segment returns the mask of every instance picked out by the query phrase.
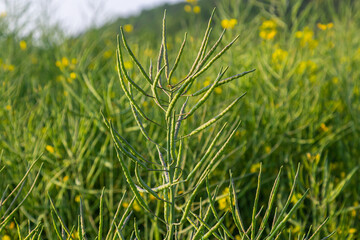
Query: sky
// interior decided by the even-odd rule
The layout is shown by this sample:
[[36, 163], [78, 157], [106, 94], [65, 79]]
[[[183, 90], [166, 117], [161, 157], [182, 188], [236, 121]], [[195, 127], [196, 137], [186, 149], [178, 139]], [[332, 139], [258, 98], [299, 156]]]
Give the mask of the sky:
[[99, 26], [112, 19], [122, 16], [124, 17], [140, 13], [142, 9], [146, 9], [166, 3], [175, 3], [184, 1], [186, 0], [0, 0], [0, 14], [6, 12], [9, 17], [20, 13], [23, 9], [27, 9], [26, 14], [22, 14], [23, 18], [22, 22], [37, 22], [41, 21], [47, 24], [53, 24], [58, 23], [64, 30], [67, 34], [75, 34], [84, 30], [88, 27], [94, 25]]

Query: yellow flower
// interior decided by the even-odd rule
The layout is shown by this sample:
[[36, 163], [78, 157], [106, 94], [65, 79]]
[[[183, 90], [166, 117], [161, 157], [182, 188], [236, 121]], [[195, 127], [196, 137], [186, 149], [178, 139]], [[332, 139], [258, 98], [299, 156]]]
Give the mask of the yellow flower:
[[3, 66], [2, 66], [5, 71], [10, 71], [10, 72], [14, 71], [15, 67], [14, 65], [10, 64], [3, 64]]
[[125, 61], [124, 64], [125, 68], [128, 70], [132, 69], [133, 67], [133, 63], [130, 61]]
[[313, 38], [314, 34], [312, 30], [308, 27], [306, 27], [302, 30], [304, 31], [299, 31], [295, 33], [295, 37], [299, 39], [300, 39], [300, 46], [303, 47], [307, 46], [311, 49], [313, 49], [318, 46], [318, 41]]
[[277, 27], [276, 23], [274, 22], [276, 21], [270, 20], [265, 20], [262, 24], [260, 28], [263, 29], [272, 29]]
[[267, 20], [263, 22], [259, 29], [260, 29], [260, 31], [259, 35], [262, 39], [267, 40], [273, 39], [277, 33], [277, 24], [272, 20]]
[[317, 26], [318, 28], [322, 30], [326, 30], [327, 29], [327, 25], [325, 24], [318, 23]]
[[265, 149], [265, 151], [268, 155], [271, 151], [271, 147], [270, 146], [266, 146]]
[[3, 18], [7, 16], [7, 13], [4, 11], [0, 13], [0, 18]]
[[8, 105], [4, 108], [9, 111], [12, 109], [11, 105]]
[[214, 90], [216, 94], [221, 94], [223, 92], [222, 88], [218, 87], [214, 87], [216, 88]]
[[276, 68], [280, 68], [287, 59], [288, 53], [287, 51], [279, 48], [275, 50], [272, 55], [272, 61]]
[[327, 29], [329, 29], [333, 28], [334, 24], [331, 22], [327, 24]]
[[74, 230], [74, 231], [71, 236], [72, 236], [73, 239], [79, 239], [79, 235], [78, 231]]
[[55, 151], [54, 147], [50, 145], [47, 145], [46, 148], [47, 151], [51, 153], [54, 153]]
[[222, 195], [227, 195], [221, 198], [217, 201], [219, 205], [219, 210], [224, 210], [228, 208], [230, 207], [228, 206], [230, 206], [228, 197], [229, 193], [229, 189], [228, 187], [223, 190]]
[[2, 238], [2, 240], [11, 240], [10, 236], [8, 235], [4, 235]]
[[302, 38], [303, 36], [303, 32], [302, 31], [298, 31], [295, 33], [295, 37], [298, 38]]
[[310, 74], [314, 74], [317, 70], [318, 67], [316, 63], [310, 60], [306, 61], [301, 61], [298, 66], [297, 71], [298, 74], [302, 74], [306, 72], [306, 71]]
[[72, 72], [70, 74], [70, 78], [72, 79], [76, 79], [77, 76], [76, 73]]
[[336, 77], [332, 78], [332, 80], [333, 84], [337, 85], [339, 82], [339, 78], [337, 77]]
[[19, 44], [21, 49], [22, 50], [26, 50], [27, 48], [27, 44], [23, 39], [22, 42], [21, 40]]
[[14, 65], [10, 64], [8, 66], [8, 71], [14, 71], [15, 67]]
[[205, 87], [211, 84], [210, 79], [211, 78], [208, 78], [204, 81], [203, 86]]
[[75, 198], [75, 202], [78, 202], [79, 203], [81, 198], [80, 194], [79, 196], [78, 194]]
[[294, 194], [293, 194], [291, 198], [291, 203], [295, 204], [296, 203], [299, 201], [302, 196], [302, 194], [298, 193]]
[[292, 226], [290, 230], [292, 234], [293, 233], [297, 233], [300, 232], [301, 228], [299, 225], [295, 225], [297, 226]]
[[77, 65], [77, 59], [76, 58], [72, 58], [71, 61], [71, 63], [75, 65], [76, 63]]
[[127, 25], [124, 25], [124, 31], [129, 33], [133, 31], [133, 25], [129, 24], [125, 24]]
[[184, 7], [185, 12], [189, 12], [188, 13], [192, 11], [192, 7], [191, 6], [187, 4], [187, 5], [184, 6]]
[[227, 29], [232, 29], [236, 26], [234, 25], [237, 25], [237, 20], [233, 18], [232, 19], [228, 20], [230, 19], [223, 19], [221, 22], [221, 24], [222, 28]]
[[196, 4], [197, 2], [197, 0], [187, 0], [185, 1], [191, 4]]
[[320, 128], [323, 132], [326, 132], [330, 129], [324, 124], [326, 123], [321, 123]]
[[240, 235], [236, 235], [235, 238], [235, 240], [241, 240], [241, 239]]
[[149, 104], [148, 101], [144, 101], [142, 104], [142, 106], [146, 108], [146, 106], [147, 108]]
[[357, 232], [357, 229], [353, 228], [350, 228], [349, 230], [349, 234], [353, 234]]
[[256, 163], [252, 164], [250, 168], [250, 172], [253, 173], [258, 172], [260, 168], [260, 163]]
[[8, 229], [11, 229], [9, 230], [14, 229], [15, 225], [15, 223], [13, 222], [11, 222], [8, 227]]
[[123, 202], [122, 205], [125, 209], [126, 208], [129, 206], [129, 203], [125, 202]]
[[69, 176], [67, 175], [63, 177], [63, 182], [67, 182], [69, 180]]
[[318, 28], [324, 31], [325, 30], [327, 30], [333, 28], [334, 24], [331, 22], [327, 24], [323, 24], [319, 23], [317, 25]]
[[56, 67], [60, 68], [62, 65], [60, 61], [56, 61], [55, 66], [56, 64]]
[[201, 10], [200, 6], [194, 6], [193, 11], [195, 14], [201, 13], [200, 12]]
[[61, 61], [63, 67], [67, 67], [69, 64], [69, 60], [65, 57], [63, 57]]
[[137, 201], [134, 201], [133, 206], [132, 206], [135, 211], [140, 212], [141, 210], [141, 208]]
[[357, 215], [356, 210], [352, 210], [351, 212], [351, 216], [354, 217], [356, 217], [356, 213]]
[[288, 56], [288, 52], [285, 50], [279, 48], [277, 49], [273, 52], [272, 57], [273, 62], [280, 62], [284, 61], [287, 57]]

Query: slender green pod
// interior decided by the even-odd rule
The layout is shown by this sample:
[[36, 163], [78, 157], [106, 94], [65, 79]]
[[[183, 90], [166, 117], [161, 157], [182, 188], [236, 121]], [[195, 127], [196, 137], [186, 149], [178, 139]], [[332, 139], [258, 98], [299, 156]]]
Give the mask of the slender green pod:
[[185, 112], [185, 108], [188, 102], [189, 97], [188, 96], [183, 104], [181, 109], [180, 112], [178, 119], [176, 122], [175, 128], [175, 132], [174, 136], [175, 142], [177, 139], [178, 133], [180, 129], [182, 120], [183, 120], [183, 119], [182, 115], [183, 116]]
[[126, 80], [139, 91], [145, 96], [149, 97], [153, 97], [149, 95], [142, 89], [142, 88], [135, 83], [127, 73], [123, 60], [122, 50], [119, 38], [119, 34], [117, 37], [118, 45], [118, 50], [120, 63], [120, 67], [123, 75], [124, 75]]
[[153, 191], [151, 187], [149, 187], [141, 177], [139, 173], [138, 167], [136, 164], [135, 169], [135, 175], [137, 180], [141, 186], [142, 187], [150, 194], [160, 201], [169, 203], [171, 203], [163, 199], [154, 191]]
[[260, 240], [263, 232], [265, 229], [265, 227], [268, 222], [268, 221], [272, 208], [276, 196], [280, 181], [280, 177], [282, 169], [282, 165], [281, 167], [278, 174], [276, 178], [272, 189], [270, 195], [268, 205], [268, 207], [265, 213], [265, 215], [260, 225], [259, 230], [255, 239], [258, 240]]
[[103, 202], [105, 187], [103, 187], [102, 192], [100, 198], [100, 203], [99, 222], [98, 239], [102, 239], [103, 223]]
[[220, 113], [216, 116], [206, 122], [191, 132], [187, 135], [181, 138], [184, 138], [192, 136], [198, 133], [207, 128], [216, 122], [223, 117], [226, 113], [230, 111], [235, 104], [247, 93], [245, 91], [245, 93], [236, 99], [227, 107]]
[[[19, 204], [6, 216], [5, 214], [3, 217], [7, 216], [6, 217], [0, 224], [0, 232], [3, 230], [6, 225], [13, 217], [16, 212], [22, 205], [30, 194], [34, 188], [38, 178], [42, 169], [43, 163], [42, 163], [37, 174], [34, 179], [32, 184], [30, 187], [30, 188]], [[18, 186], [20, 184], [19, 182]]]
[[[209, 181], [207, 177], [206, 182], [206, 189], [208, 196], [210, 206], [213, 214], [216, 220], [217, 221], [221, 220], [220, 219], [216, 211], [214, 201], [215, 200], [219, 189], [219, 185], [217, 185], [215, 190], [214, 197], [211, 196], [210, 187]], [[221, 225], [220, 225], [222, 229], [223, 229], [225, 233], [229, 238], [234, 239], [234, 238], [228, 228], [222, 223]]]
[[160, 102], [160, 98], [156, 90], [158, 83], [160, 79], [160, 77], [162, 73], [165, 68], [165, 66], [163, 66], [157, 73], [155, 77], [154, 81], [151, 87], [153, 95], [155, 96], [155, 99], [154, 100], [157, 105], [163, 110], [165, 111], [165, 110], [162, 106]]
[[194, 79], [198, 77], [208, 69], [209, 69], [211, 65], [225, 53], [237, 40], [239, 37], [239, 35], [238, 35], [216, 55], [202, 68], [193, 75], [193, 77]]
[[181, 86], [176, 92], [171, 101], [169, 104], [168, 109], [167, 108], [165, 119], [167, 120], [169, 118], [172, 111], [175, 106], [176, 103], [182, 94], [190, 83], [196, 79], [192, 76], [190, 77], [184, 81], [184, 82]]
[[199, 61], [201, 60], [201, 55], [202, 57], [203, 53], [206, 49], [206, 44], [209, 38], [211, 30], [211, 25], [212, 21], [215, 11], [215, 9], [214, 8], [209, 19], [207, 27], [205, 32], [204, 35], [200, 48], [198, 52], [198, 54], [188, 74], [189, 77], [194, 71], [197, 66]]
[[120, 68], [122, 68], [118, 65], [120, 65], [120, 60], [119, 51], [117, 51], [117, 69], [120, 82], [121, 87], [123, 90], [126, 96], [130, 102], [130, 103], [134, 105], [134, 106], [142, 117], [147, 120], [149, 120], [141, 109], [138, 105], [134, 100], [130, 94], [130, 93], [126, 87], [125, 84]]
[[153, 215], [153, 214], [143, 198], [142, 197], [138, 191], [135, 184], [132, 179], [130, 174], [129, 170], [125, 164], [117, 149], [116, 150], [117, 156], [120, 163], [120, 165], [127, 181], [138, 202], [140, 206], [144, 208], [145, 210]]
[[[162, 41], [163, 51], [163, 55], [165, 66], [165, 75], [168, 81], [169, 81], [169, 66], [168, 53], [167, 46], [166, 29], [166, 11], [165, 9], [162, 24]], [[167, 83], [170, 85], [170, 82]]]
[[169, 81], [171, 81], [172, 76], [175, 71], [177, 68], [183, 52], [186, 42], [187, 37], [187, 33], [185, 33], [184, 38], [184, 39], [180, 48], [178, 54], [176, 58], [173, 66], [171, 70], [170, 71], [168, 78], [169, 78]]
[[[176, 163], [174, 173], [174, 180], [177, 179], [179, 179], [180, 175], [179, 177], [178, 174], [180, 167], [181, 160], [183, 156], [183, 141], [180, 141], [178, 150], [178, 154], [176, 159]], [[182, 174], [183, 173], [179, 174], [182, 175]]]
[[[214, 52], [215, 51], [217, 47], [220, 43], [221, 42], [226, 31], [226, 29], [224, 29], [222, 33], [220, 35], [218, 39], [214, 44], [206, 55], [202, 57], [201, 61], [198, 65], [196, 69], [196, 71], [199, 70]], [[205, 51], [204, 52], [205, 54]]]
[[[218, 87], [222, 85], [237, 79], [255, 71], [257, 69], [251, 69], [253, 70], [242, 72], [244, 73], [237, 74], [233, 76], [227, 78], [219, 81], [216, 85], [216, 87]], [[205, 87], [190, 95], [191, 96], [197, 96], [205, 92], [214, 85], [212, 84]]]
[[80, 214], [79, 219], [80, 217], [80, 221], [79, 228], [80, 226], [80, 231], [78, 231], [79, 235], [81, 238], [82, 239], [87, 240], [85, 229], [84, 217], [83, 212], [84, 212], [83, 209], [83, 201], [81, 196], [80, 198], [80, 208], [79, 210]]
[[205, 171], [207, 172], [204, 172], [203, 176], [199, 181], [197, 185], [190, 196], [185, 206], [185, 209], [183, 213], [182, 217], [180, 221], [180, 225], [184, 224], [188, 215], [189, 212], [192, 204], [197, 194], [200, 189], [200, 187], [206, 179], [209, 173], [209, 171]]
[[136, 199], [136, 197], [135, 195], [129, 203], [122, 216], [122, 217], [119, 222], [117, 226], [116, 225], [115, 223], [115, 227], [120, 228], [118, 229], [122, 229], [124, 227], [126, 220], [131, 214], [132, 213], [131, 209], [133, 204]]
[[110, 224], [110, 226], [107, 234], [105, 240], [109, 239], [110, 237], [111, 232], [114, 226], [116, 220], [120, 213], [120, 209], [122, 205], [122, 203], [126, 194], [126, 190], [125, 192], [122, 196], [118, 204], [118, 206], [113, 218]]
[[213, 91], [218, 83], [225, 73], [227, 71], [228, 67], [226, 67], [224, 71], [220, 70], [220, 72], [212, 85], [207, 91], [204, 95], [191, 109], [186, 115], [184, 118], [186, 119], [187, 118], [191, 116], [200, 106], [204, 104], [206, 100], [210, 97], [210, 95]]
[[[208, 229], [209, 231], [212, 229], [206, 222], [209, 216], [210, 209], [210, 205], [205, 215], [208, 215], [203, 218], [205, 219], [202, 219], [202, 218], [191, 211], [190, 212], [200, 223], [200, 225], [196, 230], [195, 234], [192, 239], [196, 240], [201, 239], [202, 239], [204, 234], [203, 232], [204, 228]], [[217, 233], [215, 232], [213, 232], [212, 235], [214, 235], [218, 240], [225, 239]]]
[[154, 143], [155, 143], [149, 136], [144, 127], [137, 111], [133, 104], [130, 104], [133, 115], [136, 122], [140, 130], [140, 131], [146, 139]]
[[241, 237], [243, 238], [246, 237], [246, 239], [250, 239], [248, 236], [246, 231], [241, 217], [240, 212], [238, 205], [238, 202], [235, 189], [235, 185], [233, 180], [231, 170], [229, 171], [230, 175], [230, 182], [229, 191], [230, 205], [230, 209], [232, 213], [235, 224], [237, 227]]
[[137, 225], [136, 218], [134, 218], [134, 229], [135, 235], [137, 240], [141, 240], [140, 235], [140, 233]]
[[150, 161], [146, 159], [131, 146], [126, 140], [126, 139], [121, 136], [113, 126], [105, 117], [101, 111], [105, 124], [112, 133], [112, 137], [116, 145], [119, 149], [120, 151], [124, 151], [123, 154], [124, 154], [133, 160], [137, 163], [144, 168], [147, 168], [145, 164], [142, 162], [144, 162], [155, 165], [161, 166], [160, 164]]
[[122, 39], [123, 42], [126, 49], [130, 56], [137, 66], [144, 77], [148, 82], [151, 86], [152, 82], [151, 80], [144, 69], [131, 50], [127, 42], [124, 34], [123, 29], [124, 28], [120, 27], [120, 31]]
[[[59, 222], [60, 222], [60, 226], [61, 225], [63, 230], [65, 231], [68, 236], [68, 237], [72, 238], [69, 230], [64, 223], [64, 222], [57, 210], [48, 192], [48, 196], [52, 210], [53, 214], [54, 212], [56, 216], [57, 217]], [[54, 221], [54, 225], [56, 225], [55, 223]]]
[[303, 195], [294, 205], [290, 210], [278, 224], [275, 224], [275, 228], [272, 229], [270, 233], [267, 237], [266, 240], [269, 240], [273, 238], [284, 226], [290, 218], [294, 212], [298, 209], [303, 201], [307, 195], [307, 194], [309, 191], [309, 189], [307, 189]]
[[129, 152], [124, 148], [123, 148], [121, 144], [118, 140], [119, 139], [115, 137], [113, 128], [111, 125], [110, 132], [112, 137], [115, 144], [116, 149], [120, 150], [123, 154], [130, 158], [130, 159], [136, 163], [137, 163], [144, 168], [147, 169], [147, 166], [136, 157]]
[[300, 169], [300, 164], [299, 162], [297, 169], [296, 174], [295, 174], [293, 183], [292, 187], [290, 191], [290, 193], [286, 202], [283, 208], [280, 212], [274, 225], [274, 226], [278, 225], [281, 220], [287, 209], [287, 208], [291, 202], [292, 197], [295, 191], [295, 188], [297, 181]]
[[256, 221], [257, 209], [259, 197], [260, 192], [261, 180], [262, 163], [260, 163], [260, 167], [258, 176], [257, 187], [255, 197], [252, 214], [252, 222], [251, 235], [251, 239], [255, 239], [256, 227]]
[[223, 131], [227, 124], [226, 122], [216, 135], [214, 139], [213, 139], [204, 155], [196, 165], [193, 169], [188, 175], [186, 179], [186, 181], [190, 180], [198, 171], [205, 161], [209, 156], [211, 152], [214, 148], [214, 147], [221, 135]]
[[203, 239], [207, 239], [220, 227], [228, 212], [228, 210], [211, 229], [201, 238]]

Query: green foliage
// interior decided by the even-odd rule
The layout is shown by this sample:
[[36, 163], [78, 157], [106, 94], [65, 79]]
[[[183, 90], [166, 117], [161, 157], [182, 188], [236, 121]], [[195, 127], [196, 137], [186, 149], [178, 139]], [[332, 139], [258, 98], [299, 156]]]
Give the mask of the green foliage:
[[[37, 237], [48, 239], [64, 238], [67, 230], [74, 238], [93, 239], [97, 237], [122, 239], [128, 238], [161, 239], [167, 234], [170, 218], [176, 225], [184, 216], [183, 227], [172, 225], [176, 234], [188, 237], [192, 232], [196, 238], [207, 235], [211, 238], [246, 238], [262, 239], [282, 231], [277, 239], [322, 239], [332, 234], [334, 239], [357, 239], [359, 235], [359, 175], [357, 170], [359, 157], [360, 73], [359, 1], [246, 1], [240, 0], [206, 1], [196, 3], [201, 7], [201, 14], [184, 12], [184, 3], [167, 9], [167, 31], [162, 31], [164, 7], [145, 11], [142, 15], [125, 19], [71, 38], [64, 36], [58, 29], [49, 29], [25, 36], [9, 28], [10, 17], [0, 16], [0, 149], [3, 153], [0, 189], [5, 198], [21, 183], [26, 182], [18, 197], [16, 192], [5, 202], [0, 213], [4, 220], [16, 209], [2, 228], [0, 235], [23, 239], [31, 232]], [[120, 67], [121, 83], [116, 72], [116, 35], [120, 25], [133, 25], [133, 31], [124, 33], [124, 39], [120, 37], [122, 60]], [[28, 173], [29, 165], [42, 154], [42, 170], [35, 184], [37, 165]], [[236, 38], [236, 42], [207, 69], [207, 64]], [[206, 31], [214, 2], [218, 6], [210, 28]], [[261, 183], [254, 175], [259, 172], [261, 162]], [[24, 174], [28, 174], [26, 181], [22, 182]], [[22, 203], [32, 185], [33, 189]]]

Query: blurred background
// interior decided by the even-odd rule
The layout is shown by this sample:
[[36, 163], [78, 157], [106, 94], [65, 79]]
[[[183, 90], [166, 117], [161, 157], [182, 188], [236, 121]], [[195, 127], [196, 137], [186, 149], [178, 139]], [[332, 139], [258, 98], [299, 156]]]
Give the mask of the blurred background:
[[166, 3], [168, 4], [180, 2], [183, 0], [135, 0], [131, 1], [119, 0], [75, 0], [77, 1], [69, 0], [0, 0], [0, 14], [6, 14], [10, 18], [18, 19], [19, 15], [21, 15], [21, 19], [19, 25], [26, 25], [24, 31], [32, 31], [39, 26], [37, 24], [54, 25], [58, 25], [68, 34], [73, 35], [84, 31], [90, 27], [100, 26], [119, 17], [127, 17], [139, 14], [144, 9], [149, 9]]

